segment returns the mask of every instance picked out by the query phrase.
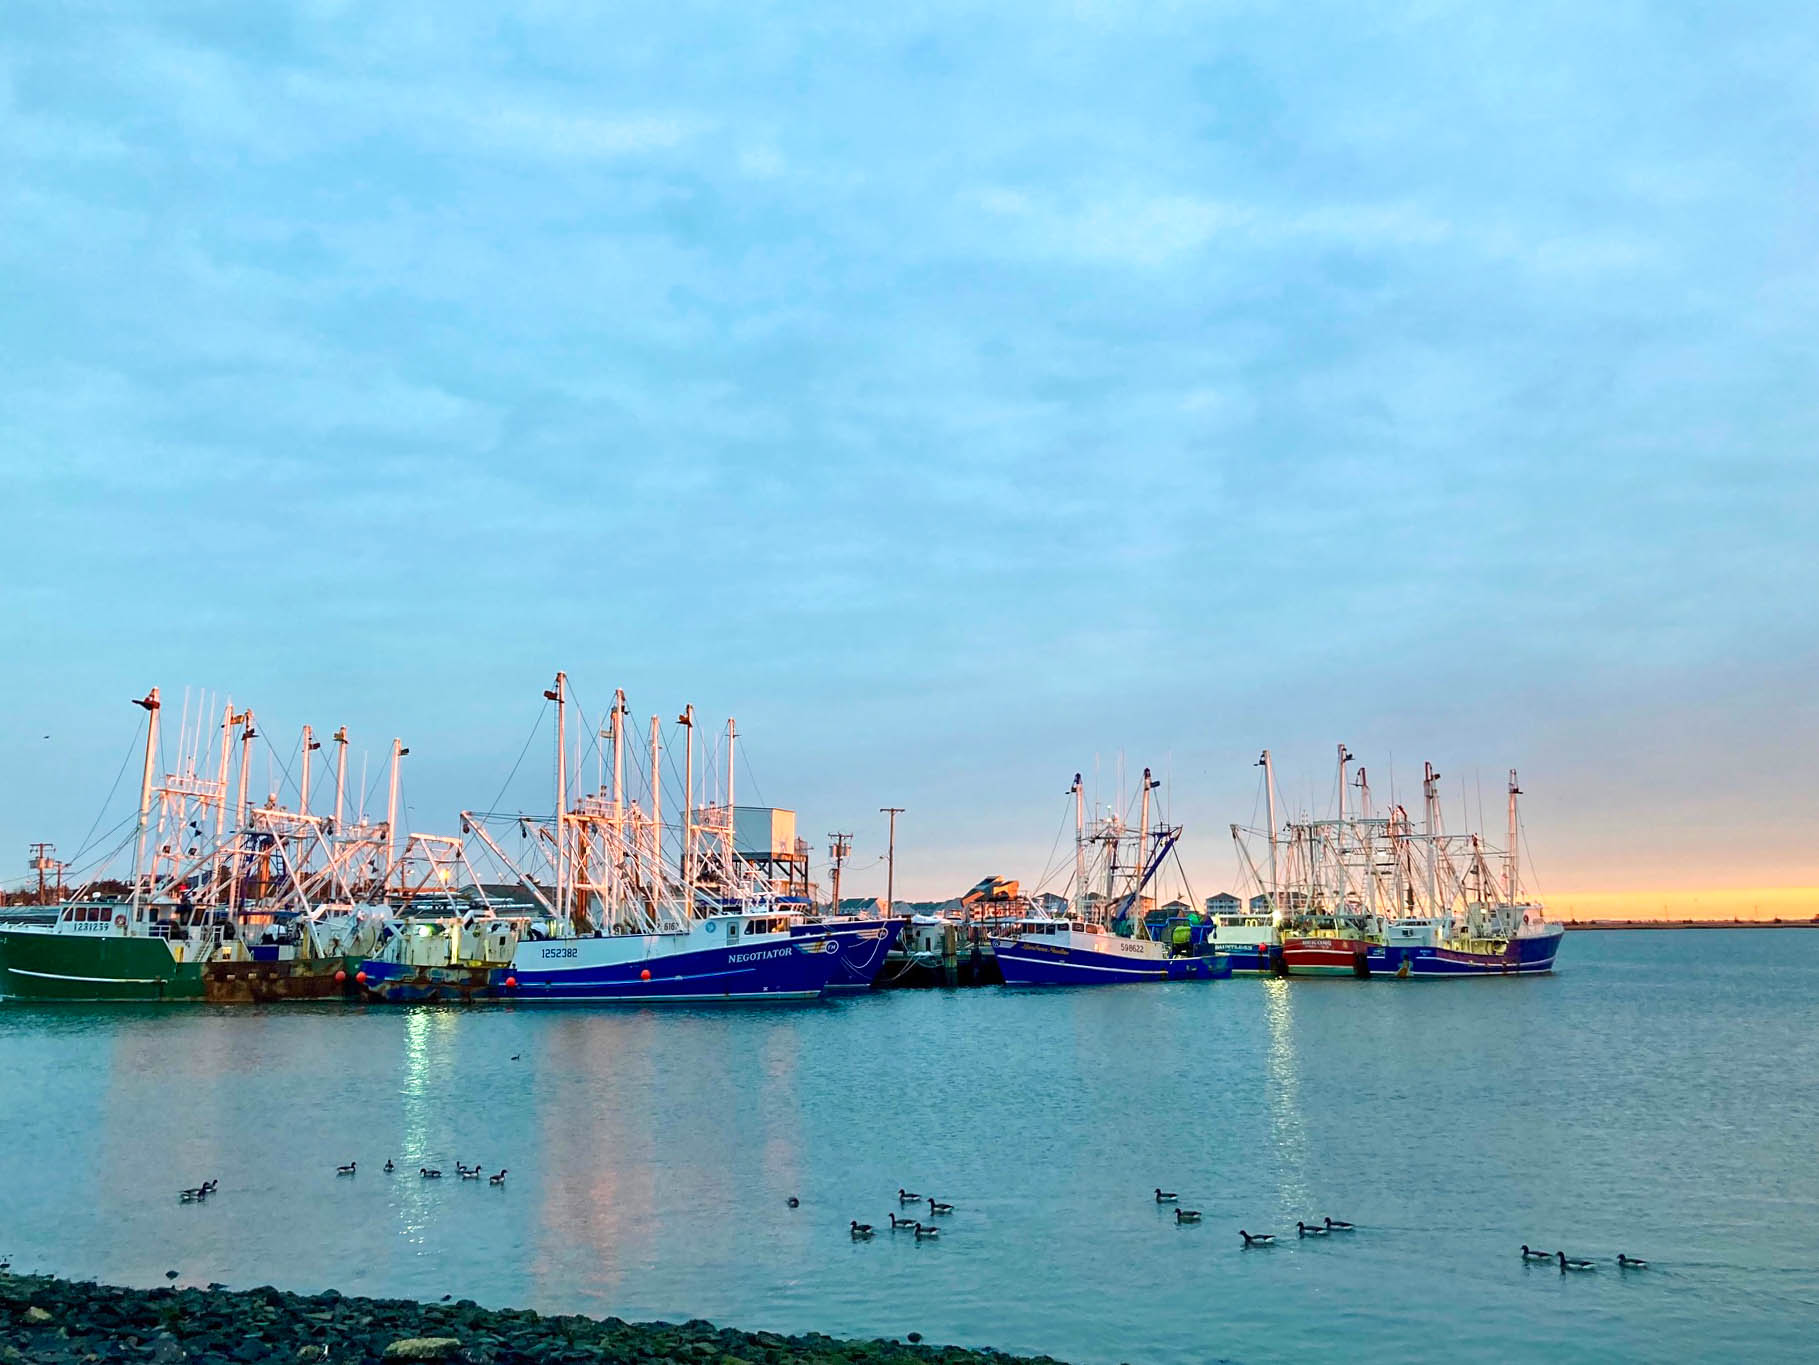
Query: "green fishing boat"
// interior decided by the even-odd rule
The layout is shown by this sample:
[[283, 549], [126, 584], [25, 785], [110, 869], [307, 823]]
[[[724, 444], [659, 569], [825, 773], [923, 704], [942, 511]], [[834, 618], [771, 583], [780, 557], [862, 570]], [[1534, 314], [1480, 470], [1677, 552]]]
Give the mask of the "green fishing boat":
[[45, 925], [0, 923], [0, 996], [15, 1000], [58, 1001], [138, 1001], [201, 1000], [204, 963], [213, 950], [187, 932], [174, 937], [130, 932], [134, 910], [129, 904], [66, 905], [55, 922]]

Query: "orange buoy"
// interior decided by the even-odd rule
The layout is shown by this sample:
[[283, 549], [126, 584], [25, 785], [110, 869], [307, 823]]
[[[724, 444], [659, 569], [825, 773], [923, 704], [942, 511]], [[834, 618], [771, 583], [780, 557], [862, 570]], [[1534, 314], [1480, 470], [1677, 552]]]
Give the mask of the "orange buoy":
[[515, 989], [518, 983], [515, 976], [508, 976], [505, 981], [506, 988]]
[[356, 973], [356, 981], [361, 984], [365, 984], [369, 978], [363, 969]]
[[337, 969], [334, 978], [337, 984], [344, 983], [346, 979], [346, 973], [344, 969]]
[[651, 971], [647, 968], [641, 971], [641, 979], [647, 981], [651, 979]]

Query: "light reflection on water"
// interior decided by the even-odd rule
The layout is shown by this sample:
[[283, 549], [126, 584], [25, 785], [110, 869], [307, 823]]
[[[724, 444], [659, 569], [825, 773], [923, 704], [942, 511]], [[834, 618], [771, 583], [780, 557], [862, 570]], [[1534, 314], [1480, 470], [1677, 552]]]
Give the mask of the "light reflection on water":
[[[171, 1266], [188, 1280], [278, 1284], [649, 1317], [706, 1316], [740, 1326], [968, 1341], [1086, 1361], [1267, 1358], [1336, 1348], [1362, 1360], [1800, 1358], [1819, 1297], [1819, 1184], [1811, 1157], [1819, 1068], [1819, 931], [1571, 936], [1553, 980], [1447, 983], [1238, 981], [1082, 992], [902, 992], [802, 1010], [662, 1012], [0, 1007], [0, 1177], [8, 1194], [2, 1245], [17, 1265], [154, 1285]], [[885, 1225], [899, 1184], [958, 1204], [939, 1245], [846, 1236], [849, 1218]], [[1658, 1263], [1645, 1279], [1608, 1272], [1565, 1280], [1513, 1261], [1523, 1240], [1606, 1257], [1624, 1249]], [[1363, 1225], [1353, 1239], [1296, 1244], [1293, 1221], [1329, 1213]], [[1161, 1183], [1207, 1214], [1203, 1227], [1181, 1229], [1149, 1193]], [[504, 1189], [453, 1178], [456, 1159], [511, 1169]], [[206, 1206], [177, 1206], [175, 1190], [216, 1175], [223, 1191]], [[1239, 1225], [1286, 1237], [1267, 1255], [1237, 1250]]]

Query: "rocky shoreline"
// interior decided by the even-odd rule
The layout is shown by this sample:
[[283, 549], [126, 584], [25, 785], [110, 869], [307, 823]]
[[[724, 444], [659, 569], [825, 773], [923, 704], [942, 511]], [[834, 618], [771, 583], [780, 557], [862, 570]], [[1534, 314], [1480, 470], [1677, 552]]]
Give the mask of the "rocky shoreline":
[[795, 1336], [718, 1328], [702, 1320], [678, 1325], [483, 1309], [470, 1300], [440, 1303], [345, 1297], [333, 1291], [303, 1296], [265, 1287], [248, 1290], [169, 1288], [140, 1290], [46, 1277], [0, 1274], [0, 1365], [64, 1365], [144, 1361], [156, 1365], [259, 1365], [263, 1362], [335, 1365], [419, 1361], [467, 1365], [524, 1365], [562, 1362], [652, 1365], [830, 1365], [835, 1361], [871, 1365], [1059, 1365], [1049, 1357], [1027, 1357], [894, 1340], [851, 1341], [814, 1334]]

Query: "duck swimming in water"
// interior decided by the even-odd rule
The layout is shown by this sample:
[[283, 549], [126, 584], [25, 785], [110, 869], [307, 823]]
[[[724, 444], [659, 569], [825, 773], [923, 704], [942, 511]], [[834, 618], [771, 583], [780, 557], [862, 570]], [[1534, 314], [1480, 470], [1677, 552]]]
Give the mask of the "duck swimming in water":
[[1627, 1269], [1643, 1269], [1648, 1267], [1648, 1261], [1639, 1258], [1627, 1257], [1624, 1253], [1619, 1253], [1616, 1259], [1619, 1267]]
[[1323, 1221], [1328, 1230], [1334, 1232], [1347, 1232], [1355, 1230], [1355, 1225], [1349, 1222], [1326, 1217]]
[[1274, 1243], [1274, 1234], [1251, 1234], [1241, 1229], [1240, 1234], [1246, 1248], [1257, 1246], [1268, 1246]]
[[917, 1219], [905, 1217], [892, 1213], [889, 1217], [892, 1230], [896, 1230], [900, 1228], [912, 1228], [918, 1225]]
[[950, 1214], [954, 1211], [954, 1204], [938, 1201], [931, 1197], [929, 1200], [931, 1216]]
[[916, 1223], [914, 1232], [917, 1240], [925, 1240], [938, 1238], [940, 1230], [936, 1227]]
[[336, 1174], [339, 1176], [350, 1176], [356, 1174], [357, 1163], [353, 1160], [348, 1163], [337, 1167]]
[[420, 1176], [425, 1179], [440, 1179], [442, 1175], [440, 1169], [420, 1168]]
[[493, 1186], [501, 1186], [505, 1183], [507, 1172], [503, 1167], [497, 1174], [489, 1177], [489, 1184]]
[[1323, 1226], [1306, 1224], [1298, 1221], [1297, 1225], [1298, 1237], [1322, 1237], [1330, 1235], [1331, 1230]]
[[395, 1165], [389, 1157], [382, 1168], [385, 1173], [392, 1173], [395, 1169]]
[[1177, 1208], [1175, 1212], [1175, 1219], [1178, 1224], [1187, 1223], [1199, 1223], [1202, 1217], [1201, 1211]]
[[1156, 1203], [1174, 1202], [1178, 1200], [1178, 1193], [1164, 1191], [1160, 1187], [1156, 1187], [1154, 1193]]
[[913, 1202], [918, 1202], [923, 1198], [919, 1194], [905, 1190], [901, 1186], [898, 1191], [898, 1196], [900, 1204], [905, 1204]]
[[872, 1237], [874, 1232], [872, 1225], [859, 1223], [853, 1219], [850, 1224], [851, 1236], [855, 1239], [867, 1239]]
[[1587, 1272], [1596, 1270], [1596, 1264], [1591, 1260], [1580, 1258], [1570, 1258], [1562, 1251], [1557, 1253], [1557, 1258], [1562, 1274], [1569, 1271], [1578, 1272]]
[[794, 1196], [790, 1196], [787, 1200], [787, 1207], [794, 1209], [800, 1207], [800, 1201], [798, 1197]]
[[1550, 1262], [1554, 1260], [1554, 1254], [1539, 1250], [1531, 1249], [1526, 1243], [1521, 1246], [1521, 1254], [1523, 1261], [1545, 1261]]

